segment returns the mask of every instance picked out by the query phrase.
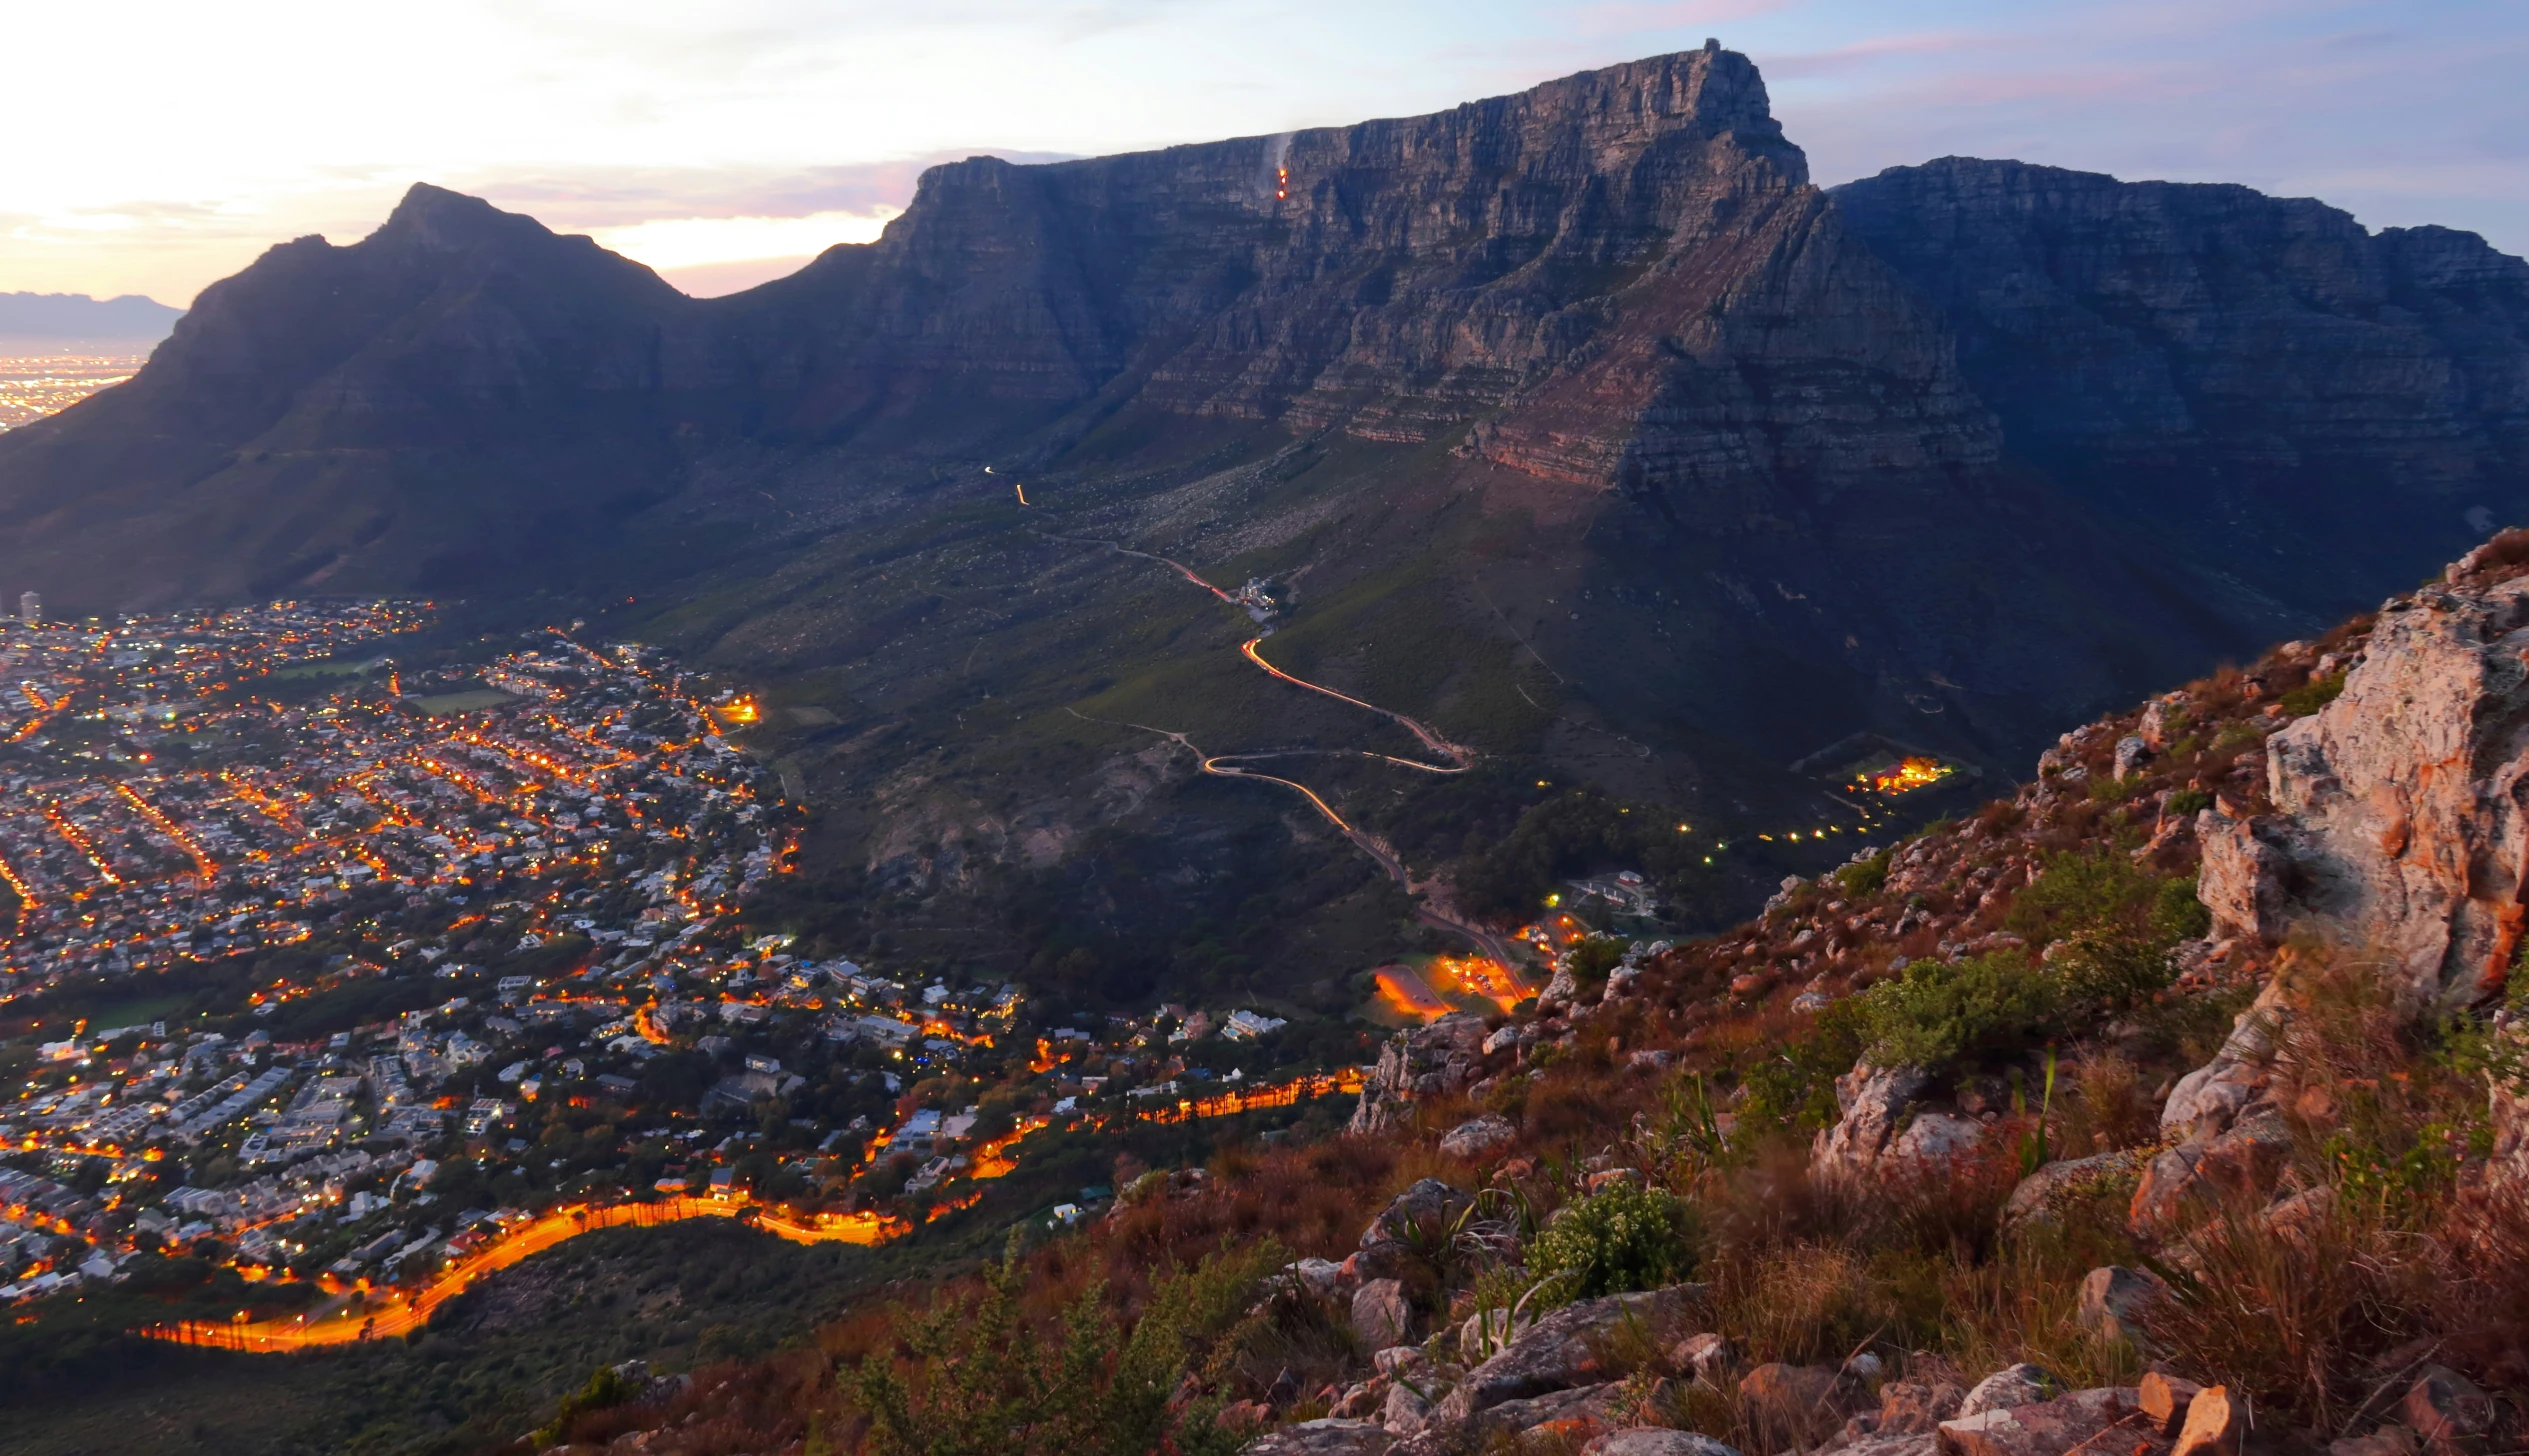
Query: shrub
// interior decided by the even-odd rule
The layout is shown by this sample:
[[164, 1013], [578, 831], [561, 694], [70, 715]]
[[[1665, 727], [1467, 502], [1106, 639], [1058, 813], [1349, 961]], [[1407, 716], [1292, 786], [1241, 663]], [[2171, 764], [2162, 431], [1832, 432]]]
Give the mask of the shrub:
[[2209, 791], [2196, 788], [2174, 790], [2164, 802], [2163, 813], [2170, 817], [2191, 817], [2211, 805], [2212, 797]]
[[1575, 978], [1584, 989], [1603, 985], [1612, 969], [1621, 962], [1627, 943], [1622, 938], [1606, 936], [1591, 936], [1574, 945], [1569, 952], [1569, 966]]
[[2288, 715], [2296, 718], [2313, 714], [2340, 695], [2345, 684], [2346, 674], [2340, 671], [2323, 677], [2313, 678], [2300, 687], [2282, 695], [2278, 701]]
[[1833, 872], [1833, 877], [1848, 895], [1861, 896], [1873, 893], [1883, 887], [1890, 873], [1890, 851], [1883, 850], [1866, 859], [1846, 865]]
[[1530, 1267], [1542, 1275], [1565, 1275], [1569, 1297], [1582, 1298], [1661, 1287], [1683, 1277], [1695, 1264], [1691, 1207], [1667, 1191], [1621, 1181], [1564, 1208], [1535, 1241], [1529, 1252]]
[[1863, 1057], [1878, 1066], [1918, 1066], [1934, 1072], [1963, 1067], [1993, 1054], [2019, 1052], [2059, 1031], [2068, 996], [2063, 978], [2031, 962], [2024, 954], [1993, 952], [1950, 963], [1916, 962], [1898, 979], [1881, 982], [1856, 998]]

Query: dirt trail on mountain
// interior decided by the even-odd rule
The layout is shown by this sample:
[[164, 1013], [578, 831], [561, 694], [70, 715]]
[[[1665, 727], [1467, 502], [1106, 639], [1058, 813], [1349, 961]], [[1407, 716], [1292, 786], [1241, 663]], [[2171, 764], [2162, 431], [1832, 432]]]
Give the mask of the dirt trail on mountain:
[[[1247, 661], [1274, 678], [1386, 718], [1407, 730], [1445, 763], [1429, 763], [1370, 750], [1354, 749], [1283, 749], [1215, 755], [1206, 753], [1184, 733], [1137, 723], [1113, 723], [1168, 738], [1196, 755], [1202, 772], [1216, 776], [1252, 779], [1275, 784], [1301, 795], [1329, 823], [1380, 866], [1409, 895], [1428, 895], [1429, 886], [1417, 886], [1400, 854], [1381, 838], [1351, 823], [1315, 791], [1299, 781], [1244, 766], [1251, 763], [1281, 758], [1358, 756], [1434, 774], [1458, 774], [1470, 769], [1478, 756], [1472, 749], [1449, 741], [1417, 719], [1293, 675], [1264, 660], [1258, 649], [1272, 629], [1241, 643], [1240, 653]], [[1483, 954], [1508, 968], [1516, 965], [1506, 944], [1492, 932], [1433, 907], [1426, 898], [1415, 900], [1415, 920], [1467, 940]], [[1218, 587], [1181, 562], [1105, 540], [1059, 536], [1039, 531], [1040, 538], [1065, 544], [1103, 547], [1121, 554], [1163, 564], [1225, 603], [1245, 607], [1241, 597]], [[1107, 722], [1068, 710], [1085, 721]]]

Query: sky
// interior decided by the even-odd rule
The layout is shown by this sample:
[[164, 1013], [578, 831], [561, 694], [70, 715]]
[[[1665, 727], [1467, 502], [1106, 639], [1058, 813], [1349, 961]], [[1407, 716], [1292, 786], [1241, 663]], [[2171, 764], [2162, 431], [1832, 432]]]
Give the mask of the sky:
[[801, 0], [231, 0], [84, 0], [12, 7], [6, 19], [8, 161], [0, 169], [0, 291], [139, 293], [179, 306], [277, 241], [315, 233], [348, 244], [375, 227], [410, 183], [429, 180], [599, 239], [697, 294], [724, 292], [788, 272], [829, 244], [873, 239], [929, 163], [981, 153], [1038, 161], [1428, 112], [1581, 70], [1719, 40], [1757, 61], [1786, 130], [1827, 184], [1947, 154], [2007, 157], [2142, 178], [2233, 182], [2339, 204], [2373, 227], [2431, 222], [2476, 230], [2513, 253], [2529, 252], [2529, 7], [2519, 0], [1514, 0]]

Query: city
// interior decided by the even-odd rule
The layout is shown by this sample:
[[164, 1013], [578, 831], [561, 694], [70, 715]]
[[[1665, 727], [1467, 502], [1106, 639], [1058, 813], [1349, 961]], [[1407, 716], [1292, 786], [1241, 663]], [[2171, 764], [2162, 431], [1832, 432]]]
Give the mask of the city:
[[[0, 1110], [0, 1301], [33, 1300], [127, 1277], [135, 1262], [182, 1252], [237, 1272], [271, 1319], [164, 1334], [269, 1349], [402, 1332], [477, 1277], [588, 1227], [738, 1213], [788, 1239], [872, 1243], [973, 1201], [972, 1183], [1011, 1172], [1016, 1142], [1041, 1128], [1224, 1115], [1359, 1089], [1358, 1070], [1291, 1066], [1265, 1081], [1278, 1017], [1168, 1005], [1156, 1017], [1042, 1026], [1017, 987], [906, 983], [749, 927], [744, 908], [795, 853], [797, 811], [731, 737], [760, 715], [752, 700], [635, 643], [589, 644], [564, 627], [522, 634], [455, 667], [400, 662], [398, 649], [435, 626], [428, 602], [284, 603], [239, 610], [55, 625], [28, 593], [0, 657], [16, 701], [0, 721], [0, 872], [14, 898], [0, 979], [0, 1067], [13, 1083]], [[1200, 1065], [1206, 1045], [1250, 1051], [1222, 1074]], [[1111, 1191], [1093, 1187], [1052, 1213], [1070, 1221]]]

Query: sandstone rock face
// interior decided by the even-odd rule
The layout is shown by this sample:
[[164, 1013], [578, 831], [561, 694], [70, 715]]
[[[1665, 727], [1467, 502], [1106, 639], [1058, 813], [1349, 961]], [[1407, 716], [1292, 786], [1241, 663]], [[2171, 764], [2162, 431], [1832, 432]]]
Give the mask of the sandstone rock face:
[[1486, 1034], [1481, 1016], [1456, 1012], [1423, 1026], [1400, 1031], [1388, 1041], [1364, 1087], [1347, 1131], [1371, 1135], [1404, 1125], [1410, 1118], [1409, 1104], [1417, 1097], [1455, 1091], [1469, 1084], [1479, 1066]]
[[[2373, 594], [2337, 595], [2344, 580], [2299, 579], [2276, 549], [2324, 552], [2382, 593], [2401, 584], [2380, 570], [2390, 558], [2427, 562], [2486, 532], [2462, 520], [2473, 506], [2515, 521], [2529, 466], [2529, 267], [2468, 234], [2433, 227], [2368, 233], [2346, 213], [2315, 201], [2272, 198], [2235, 186], [2145, 183], [2016, 162], [1951, 157], [1845, 184], [1833, 194], [1855, 232], [1934, 300], [1959, 337], [1961, 368], [2002, 420], [2008, 450], [2043, 465], [2107, 519], [2156, 522], [2152, 536], [2175, 556], [2226, 571], [2275, 598], [2331, 618]], [[2296, 502], [2288, 517], [2238, 510], [2271, 490]]]
[[2249, 825], [2210, 817], [2203, 828], [2206, 899], [2224, 928], [2273, 942], [2295, 932], [2309, 932], [2364, 956], [2417, 1015], [2475, 1001], [2497, 988], [2522, 932], [2522, 883], [2529, 874], [2529, 812], [2519, 790], [2529, 757], [2529, 578], [2485, 588], [2429, 588], [2383, 611], [2366, 653], [2335, 701], [2269, 740], [2269, 790], [2278, 814]]

